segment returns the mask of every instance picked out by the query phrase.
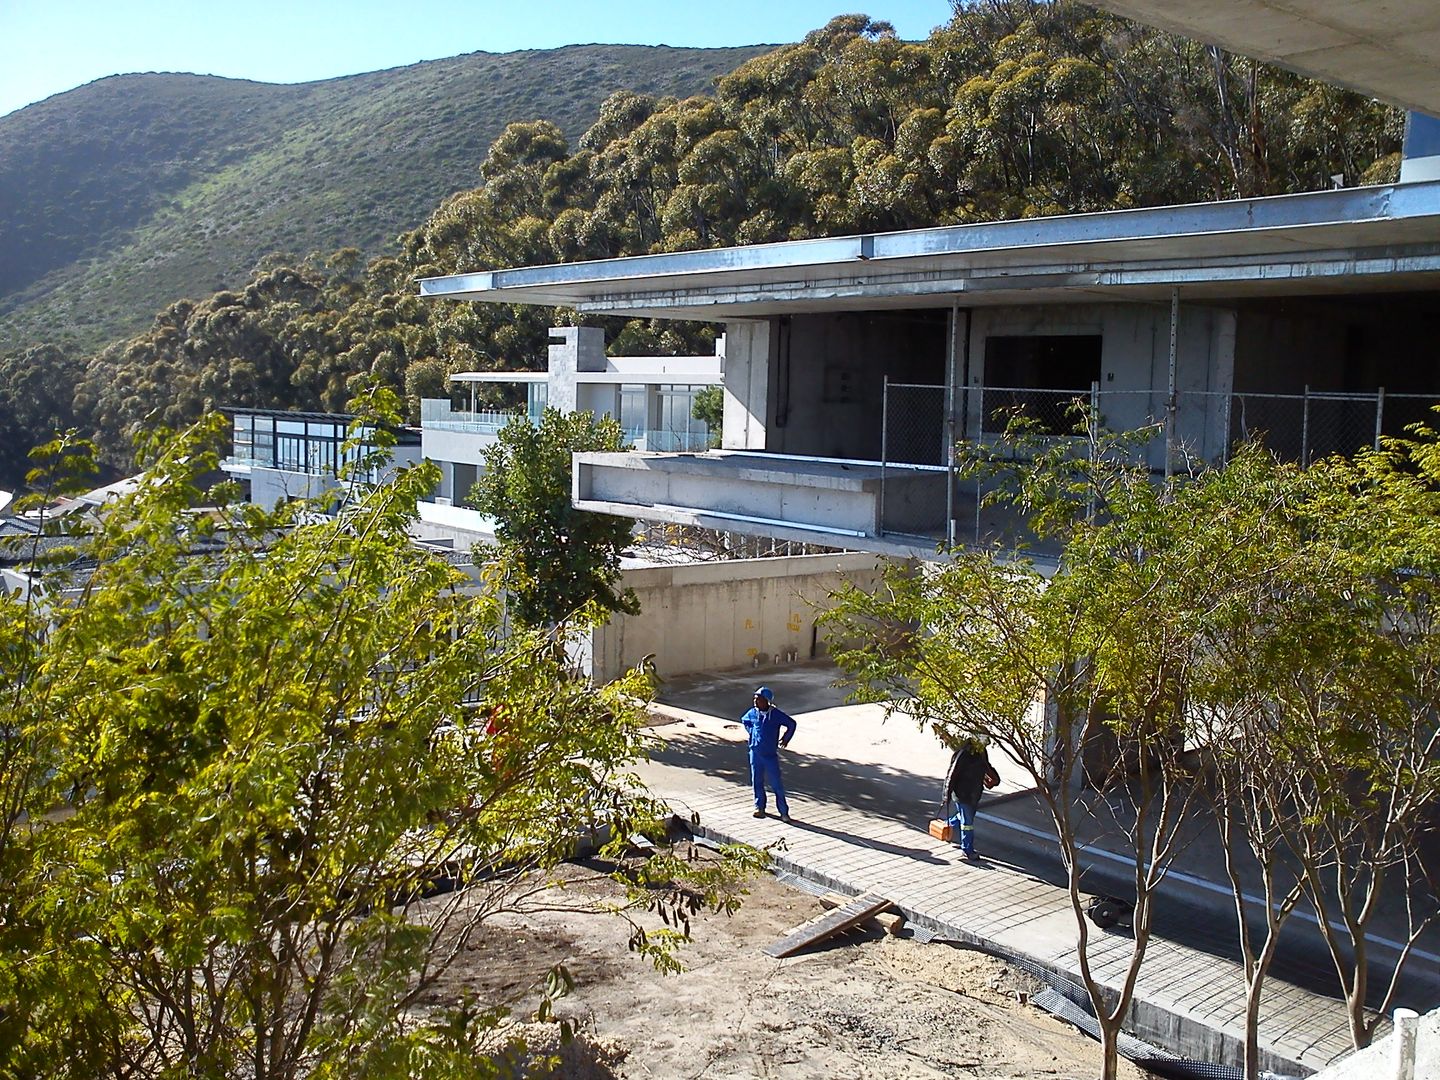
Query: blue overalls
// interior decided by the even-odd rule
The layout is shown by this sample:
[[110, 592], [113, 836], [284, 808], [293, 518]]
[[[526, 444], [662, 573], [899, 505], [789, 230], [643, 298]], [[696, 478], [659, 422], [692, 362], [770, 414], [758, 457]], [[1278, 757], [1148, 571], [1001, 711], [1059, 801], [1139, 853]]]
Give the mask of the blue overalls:
[[797, 730], [795, 720], [773, 705], [764, 713], [754, 706], [740, 719], [749, 734], [749, 756], [756, 811], [766, 810], [766, 783], [774, 790], [777, 810], [782, 817], [788, 817], [788, 804], [781, 775], [778, 752], [781, 730], [787, 743]]

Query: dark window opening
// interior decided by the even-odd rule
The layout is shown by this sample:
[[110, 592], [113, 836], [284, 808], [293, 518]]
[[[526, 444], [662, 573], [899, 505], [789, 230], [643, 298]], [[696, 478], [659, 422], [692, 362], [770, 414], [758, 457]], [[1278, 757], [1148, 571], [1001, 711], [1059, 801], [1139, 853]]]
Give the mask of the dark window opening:
[[1019, 415], [1035, 421], [1044, 433], [1059, 435], [1073, 434], [1080, 419], [1074, 413], [1074, 403], [1088, 401], [1092, 384], [1101, 380], [1102, 335], [988, 336], [985, 343], [983, 429], [987, 433], [1002, 433], [1012, 416]]

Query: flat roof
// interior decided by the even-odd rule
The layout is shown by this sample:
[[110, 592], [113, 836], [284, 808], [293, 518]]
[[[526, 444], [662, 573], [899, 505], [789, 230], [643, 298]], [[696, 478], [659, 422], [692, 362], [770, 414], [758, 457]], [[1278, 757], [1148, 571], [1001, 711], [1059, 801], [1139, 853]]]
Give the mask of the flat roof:
[[1098, 6], [1119, 14], [1204, 43], [1220, 45], [1233, 52], [1269, 61], [1302, 74], [1337, 84], [1414, 109], [1440, 116], [1440, 5], [1433, 0], [1148, 0], [1090, 0]]
[[545, 383], [549, 377], [547, 372], [522, 371], [490, 371], [488, 372], [460, 372], [448, 376], [449, 382], [462, 383]]
[[1187, 299], [1221, 299], [1260, 295], [1315, 295], [1362, 290], [1406, 291], [1440, 288], [1440, 180], [1229, 201], [1035, 218], [499, 270], [419, 280], [422, 297], [574, 307], [581, 312], [723, 321], [807, 311], [1117, 300], [1163, 301], [1176, 286]]

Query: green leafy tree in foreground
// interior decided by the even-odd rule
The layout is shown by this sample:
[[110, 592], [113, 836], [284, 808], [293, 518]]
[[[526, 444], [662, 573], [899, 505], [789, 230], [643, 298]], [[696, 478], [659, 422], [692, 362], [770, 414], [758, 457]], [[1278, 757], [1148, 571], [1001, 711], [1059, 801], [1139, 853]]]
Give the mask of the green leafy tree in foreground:
[[[938, 567], [891, 566], [874, 592], [849, 587], [826, 618], [832, 632], [832, 651], [865, 700], [878, 701], [934, 730], [946, 744], [977, 735], [1016, 761], [1032, 776], [1039, 801], [1052, 818], [1076, 926], [1078, 967], [1100, 1029], [1104, 1076], [1114, 1078], [1118, 1069], [1118, 1040], [1151, 938], [1159, 890], [1171, 865], [1198, 833], [1185, 747], [1186, 710], [1199, 644], [1181, 628], [1213, 595], [1215, 550], [1178, 543], [1170, 559], [1130, 567], [1128, 555], [1136, 538], [1119, 529], [1108, 533], [1086, 528], [1082, 510], [1103, 495], [1108, 513], [1129, 527], [1155, 521], [1161, 499], [1145, 477], [1126, 467], [1132, 437], [1101, 435], [1089, 455], [1073, 461], [1069, 441], [1048, 453], [1038, 441], [1016, 480], [1015, 498], [1040, 500], [1065, 526], [1065, 571], [1052, 577], [1028, 560], [998, 559], [992, 550], [959, 551]], [[1084, 845], [1102, 838], [1133, 858], [1134, 932], [1123, 964], [1085, 917]], [[1113, 588], [1096, 589], [1096, 576], [1114, 570]], [[1078, 521], [1067, 510], [1081, 508]]]
[[[1163, 875], [1204, 823], [1201, 806], [1214, 802], [1235, 894], [1247, 990], [1247, 1075], [1258, 1075], [1257, 1030], [1262, 986], [1282, 924], [1303, 898], [1315, 909], [1346, 994], [1355, 1044], [1368, 1043], [1378, 1017], [1367, 1009], [1366, 940], [1383, 888], [1402, 888], [1410, 929], [1384, 1000], [1394, 1000], [1400, 966], [1435, 912], [1434, 868], [1424, 862], [1425, 809], [1440, 795], [1433, 548], [1439, 517], [1433, 442], [1410, 443], [1301, 471], [1251, 446], [1226, 465], [1158, 485], [1127, 440], [1084, 425], [1089, 440], [1027, 439], [1024, 430], [1011, 430], [1024, 449], [1002, 462], [981, 446], [966, 449], [972, 464], [1007, 473], [996, 493], [1026, 511], [1034, 528], [1063, 546], [1057, 573], [989, 551], [963, 551], [935, 568], [892, 567], [875, 592], [849, 589], [830, 616], [837, 658], [867, 699], [882, 700], [948, 737], [981, 734], [1027, 769], [1054, 824], [1076, 919], [1080, 970], [1101, 1029], [1104, 1075], [1116, 1075], [1118, 1035], [1142, 965]], [[1129, 965], [1117, 975], [1100, 975], [1090, 962], [1091, 930], [1082, 915], [1080, 841], [1105, 834], [1134, 857], [1135, 930]], [[1251, 931], [1245, 895], [1259, 890], [1267, 905], [1263, 924]]]
[[513, 614], [523, 626], [544, 627], [563, 622], [592, 604], [605, 612], [638, 613], [633, 592], [618, 589], [620, 554], [632, 539], [633, 523], [629, 519], [577, 510], [571, 504], [572, 453], [579, 451], [619, 451], [624, 445], [622, 430], [615, 419], [583, 411], [566, 414], [549, 407], [537, 425], [518, 415], [501, 430], [497, 442], [486, 451], [485, 471], [470, 495], [474, 506], [496, 520], [497, 547], [491, 552], [498, 561], [500, 581], [513, 597]]
[[[655, 812], [627, 768], [641, 753], [636, 705], [648, 688], [638, 675], [597, 689], [560, 668], [547, 635], [502, 633], [500, 603], [444, 562], [411, 546], [405, 532], [417, 499], [434, 487], [434, 467], [423, 465], [325, 506], [298, 504], [272, 512], [241, 504], [197, 512], [196, 478], [214, 467], [221, 420], [213, 418], [156, 452], [141, 484], [61, 548], [36, 549], [30, 591], [0, 596], [0, 688], [5, 693], [0, 844], [0, 1075], [63, 1077], [203, 1076], [252, 1078], [493, 1075], [495, 1062], [481, 1050], [509, 1003], [497, 1000], [424, 1008], [422, 994], [488, 917], [538, 902], [579, 825], [609, 826], [618, 839], [650, 827]], [[739, 892], [731, 866], [696, 878], [667, 854], [630, 874], [636, 948], [664, 963], [682, 935], [670, 929], [706, 905], [732, 907]], [[640, 909], [668, 906], [666, 928], [647, 930]], [[46, 452], [55, 463], [75, 459], [75, 448], [56, 444]], [[545, 1001], [564, 990], [569, 975], [554, 972]]]

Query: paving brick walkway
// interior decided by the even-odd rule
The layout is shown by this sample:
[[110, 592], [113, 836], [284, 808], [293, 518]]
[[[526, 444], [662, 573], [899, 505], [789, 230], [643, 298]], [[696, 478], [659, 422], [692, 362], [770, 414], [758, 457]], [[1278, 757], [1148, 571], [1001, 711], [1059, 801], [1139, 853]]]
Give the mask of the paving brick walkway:
[[[681, 816], [698, 818], [697, 832], [719, 842], [739, 842], [771, 850], [777, 867], [845, 893], [878, 892], [890, 898], [912, 923], [993, 952], [1029, 961], [1079, 982], [1078, 931], [1066, 890], [1031, 876], [1024, 868], [984, 859], [979, 866], [964, 863], [954, 846], [937, 841], [916, 827], [827, 804], [822, 820], [806, 821], [804, 801], [791, 798], [795, 824], [753, 817], [748, 789], [717, 776], [657, 760], [641, 768], [642, 779]], [[1243, 1036], [1244, 990], [1242, 971], [1235, 962], [1153, 934], [1138, 982], [1131, 1034], [1169, 1051], [1197, 1060], [1235, 1064]], [[1263, 1000], [1260, 1042], [1265, 1067], [1278, 1071], [1310, 1072], [1343, 1057], [1351, 1046], [1342, 1002], [1271, 976]], [[1133, 946], [1130, 935], [1089, 929], [1091, 970], [1112, 984], [1122, 978]], [[981, 834], [986, 826], [982, 807]]]

